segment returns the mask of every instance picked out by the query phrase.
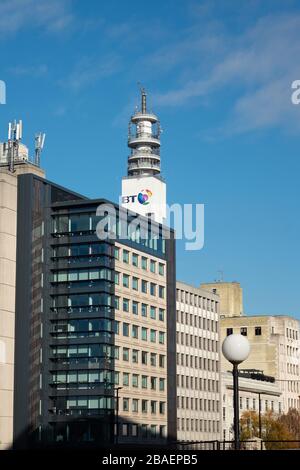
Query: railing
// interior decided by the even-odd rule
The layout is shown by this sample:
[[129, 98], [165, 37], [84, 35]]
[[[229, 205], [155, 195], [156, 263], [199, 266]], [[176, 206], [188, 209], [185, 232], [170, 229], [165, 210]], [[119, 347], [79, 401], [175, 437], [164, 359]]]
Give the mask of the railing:
[[159, 138], [160, 138], [159, 134], [155, 133], [156, 134], [148, 133], [141, 133], [137, 134], [129, 134], [128, 137], [128, 142], [130, 143], [132, 140], [143, 141], [153, 140], [157, 140], [159, 143]]
[[128, 164], [128, 168], [129, 170], [134, 169], [144, 168], [148, 168], [160, 170], [160, 163], [147, 162], [149, 163], [139, 161], [135, 163], [130, 163]]
[[142, 154], [146, 154], [160, 156], [160, 149], [159, 147], [157, 148], [150, 148], [152, 149], [146, 148], [145, 150], [143, 149], [132, 149], [131, 155], [128, 157], [130, 158], [133, 156]]
[[[240, 450], [287, 450], [300, 449], [300, 440], [274, 440], [252, 439], [250, 440], [240, 441]], [[199, 441], [189, 442], [185, 441], [173, 443], [172, 446], [179, 450], [234, 450], [234, 441], [226, 441], [213, 440], [209, 441]]]

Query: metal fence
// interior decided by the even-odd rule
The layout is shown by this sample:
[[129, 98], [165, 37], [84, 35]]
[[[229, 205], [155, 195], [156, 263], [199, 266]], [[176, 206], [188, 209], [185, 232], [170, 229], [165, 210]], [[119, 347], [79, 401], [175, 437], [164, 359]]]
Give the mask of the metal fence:
[[[300, 440], [269, 440], [253, 439], [253, 440], [240, 441], [240, 450], [300, 450]], [[212, 441], [206, 441], [184, 442], [177, 442], [176, 445], [177, 450], [211, 450], [209, 451], [220, 450], [222, 451], [227, 450], [235, 450], [234, 441], [221, 441], [216, 440]]]

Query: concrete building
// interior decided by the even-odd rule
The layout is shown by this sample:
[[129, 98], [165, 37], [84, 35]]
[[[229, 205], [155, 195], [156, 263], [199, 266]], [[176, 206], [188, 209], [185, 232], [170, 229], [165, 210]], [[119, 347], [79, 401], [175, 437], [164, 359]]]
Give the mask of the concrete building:
[[[217, 282], [202, 285], [212, 292], [219, 294], [222, 314], [220, 315], [221, 335], [221, 343], [228, 334], [240, 333], [248, 337], [251, 347], [250, 357], [243, 363], [243, 368], [262, 370], [264, 374], [274, 377], [278, 383], [282, 394], [282, 400], [283, 412], [287, 412], [291, 408], [300, 408], [300, 377], [299, 373], [300, 359], [300, 321], [288, 315], [242, 315], [243, 310], [242, 297], [242, 290], [238, 282], [222, 283]], [[222, 355], [222, 371], [230, 370], [230, 365]]]
[[242, 289], [239, 282], [226, 282], [220, 281], [213, 283], [207, 283], [201, 284], [202, 288], [210, 291], [216, 294], [220, 297], [220, 309], [219, 313], [221, 318], [228, 316], [243, 316], [243, 294]]
[[8, 143], [0, 144], [0, 449], [5, 449], [11, 446], [13, 435], [13, 404], [14, 382], [14, 339], [15, 315], [16, 258], [17, 212], [18, 187], [17, 182], [19, 175], [31, 173], [43, 177], [45, 172], [30, 160], [27, 147], [19, 142], [18, 148], [13, 150], [15, 155], [11, 156], [11, 148]]
[[[266, 376], [259, 371], [255, 370], [239, 370], [239, 403], [240, 417], [244, 411], [252, 410], [259, 413], [259, 405], [262, 414], [270, 410], [276, 413], [282, 413], [282, 395], [280, 389], [279, 384], [274, 381], [274, 378]], [[233, 429], [234, 416], [233, 403], [233, 378], [232, 374], [229, 370], [228, 372], [222, 372], [222, 440], [230, 441], [234, 439]]]
[[219, 313], [219, 296], [201, 288], [197, 288], [182, 282], [177, 282], [177, 300], [176, 304], [177, 326], [177, 347], [176, 351], [177, 373], [177, 440], [184, 441], [219, 440], [221, 435], [221, 411], [220, 356]]
[[[166, 437], [168, 425], [168, 397], [167, 386], [168, 380], [172, 380], [170, 366], [167, 361], [168, 355], [168, 346], [172, 349], [171, 340], [168, 344], [167, 317], [167, 300], [168, 280], [172, 282], [171, 278], [167, 276], [167, 271], [171, 272], [171, 260], [166, 260], [159, 251], [146, 252], [135, 247], [129, 247], [116, 243], [117, 256], [115, 261], [116, 285], [115, 289], [116, 301], [115, 320], [117, 324], [116, 329], [115, 346], [118, 350], [118, 359], [115, 364], [116, 376], [116, 384], [123, 387], [120, 391], [120, 402], [119, 413], [121, 419], [134, 421], [134, 436], [140, 426], [141, 433]], [[122, 424], [119, 441], [128, 441], [128, 424]]]
[[[265, 375], [274, 376], [282, 393], [282, 398], [283, 412], [287, 412], [291, 408], [300, 408], [299, 396], [300, 394], [300, 383], [299, 366], [300, 362], [299, 353], [300, 342], [299, 338], [300, 332], [299, 321], [289, 316], [256, 316], [231, 317], [221, 319], [221, 340], [223, 341], [228, 334], [237, 333], [244, 334], [249, 340], [251, 347], [251, 351], [247, 360], [243, 364], [243, 368], [252, 369], [261, 369]], [[222, 370], [228, 370], [230, 367], [228, 362], [222, 357]]]

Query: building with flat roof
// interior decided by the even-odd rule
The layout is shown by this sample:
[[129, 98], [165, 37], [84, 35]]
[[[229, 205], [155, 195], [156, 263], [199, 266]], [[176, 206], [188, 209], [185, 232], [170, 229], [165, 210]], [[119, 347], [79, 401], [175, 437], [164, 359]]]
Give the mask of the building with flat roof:
[[[33, 175], [26, 175], [18, 177], [18, 205], [16, 315], [14, 421], [14, 448], [65, 446], [95, 446], [112, 444], [114, 441], [155, 445], [176, 439], [176, 364], [174, 360], [176, 352], [175, 281], [175, 243], [172, 230], [167, 230], [161, 225], [144, 218], [144, 233], [136, 223], [136, 216], [103, 199], [91, 200]], [[106, 218], [98, 214], [97, 207], [104, 205], [116, 211], [116, 219], [111, 213], [104, 227], [110, 235], [103, 239], [98, 236], [98, 224]]]
[[179, 441], [219, 440], [221, 435], [221, 411], [220, 354], [219, 313], [219, 296], [201, 288], [194, 287], [182, 282], [177, 282], [177, 299], [176, 303], [177, 327], [177, 342], [176, 351], [177, 373], [177, 436]]
[[[262, 370], [264, 374], [274, 377], [282, 394], [282, 408], [283, 412], [287, 412], [291, 408], [300, 408], [299, 395], [300, 395], [299, 356], [300, 339], [299, 320], [289, 316], [256, 316], [229, 317], [221, 319], [221, 340], [223, 341], [227, 335], [234, 333], [240, 333], [246, 336], [250, 343], [251, 348], [249, 357], [243, 363], [243, 368], [256, 369]], [[222, 356], [222, 371], [230, 370], [230, 363]]]
[[45, 172], [29, 156], [28, 148], [20, 142], [20, 132], [16, 141], [11, 134], [8, 142], [0, 143], [0, 449], [6, 449], [12, 445], [13, 435], [13, 410], [14, 374], [15, 308], [16, 268], [17, 218], [18, 175], [31, 173], [43, 177]]

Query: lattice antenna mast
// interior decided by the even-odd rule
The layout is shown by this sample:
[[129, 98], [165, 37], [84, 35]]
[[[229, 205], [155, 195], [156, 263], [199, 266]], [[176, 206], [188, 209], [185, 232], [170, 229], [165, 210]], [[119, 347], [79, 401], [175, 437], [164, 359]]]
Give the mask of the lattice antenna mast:
[[20, 120], [17, 124], [16, 119], [13, 123], [9, 122], [8, 129], [8, 155], [9, 171], [13, 173], [15, 171], [14, 166], [16, 160], [18, 160], [19, 156], [19, 144], [22, 138], [22, 120]]

